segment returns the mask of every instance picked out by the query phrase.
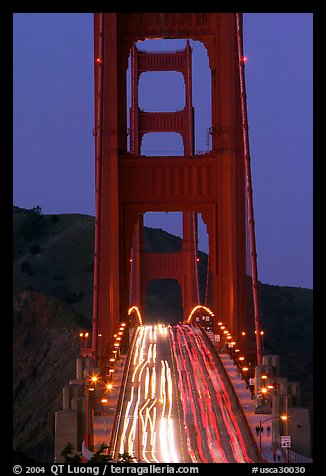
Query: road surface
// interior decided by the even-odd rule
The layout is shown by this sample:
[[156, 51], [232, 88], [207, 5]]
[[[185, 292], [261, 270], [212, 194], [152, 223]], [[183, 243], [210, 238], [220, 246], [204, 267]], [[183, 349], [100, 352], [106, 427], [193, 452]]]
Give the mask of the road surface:
[[234, 397], [230, 396], [215, 354], [199, 328], [187, 325], [172, 326], [158, 325], [145, 325], [138, 329], [128, 374], [117, 434], [115, 454], [127, 452], [140, 462], [175, 463], [185, 463], [252, 462], [256, 457], [247, 434], [242, 412], [237, 406]]

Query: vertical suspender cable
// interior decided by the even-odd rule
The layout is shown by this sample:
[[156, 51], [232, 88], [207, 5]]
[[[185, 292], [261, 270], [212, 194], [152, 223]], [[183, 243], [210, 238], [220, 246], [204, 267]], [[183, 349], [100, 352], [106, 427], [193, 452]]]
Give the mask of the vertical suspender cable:
[[209, 269], [210, 265], [209, 250], [208, 251], [207, 265], [206, 278], [206, 282], [205, 295], [205, 299], [204, 303], [207, 307], [208, 306], [209, 290]]
[[99, 13], [99, 29], [98, 48], [99, 46], [98, 57], [95, 59], [98, 70], [97, 74], [96, 101], [97, 109], [95, 133], [95, 154], [96, 158], [95, 167], [95, 179], [96, 201], [95, 235], [94, 244], [94, 279], [93, 302], [92, 340], [92, 352], [93, 356], [97, 361], [98, 343], [98, 324], [99, 318], [98, 314], [99, 294], [99, 272], [100, 250], [101, 203], [102, 179], [101, 175], [102, 163], [102, 127], [103, 73], [103, 56], [104, 50], [103, 43], [104, 17], [103, 13]]
[[248, 215], [249, 244], [250, 248], [250, 261], [252, 277], [252, 287], [254, 311], [254, 319], [256, 340], [257, 362], [258, 366], [262, 364], [263, 348], [261, 330], [261, 317], [257, 263], [257, 258], [255, 238], [254, 216], [252, 192], [252, 185], [250, 163], [249, 141], [247, 112], [246, 101], [245, 76], [244, 71], [243, 41], [242, 22], [242, 15], [236, 12], [237, 41], [238, 47], [238, 57], [240, 84], [241, 102], [242, 124], [244, 155], [245, 174], [246, 178], [246, 192]]
[[198, 256], [197, 235], [198, 233], [196, 223], [197, 214], [194, 212], [192, 213], [193, 231], [193, 242], [192, 244], [194, 252], [195, 264], [195, 272], [196, 288], [196, 292], [197, 304], [201, 303], [200, 302], [199, 284], [198, 273], [198, 264], [197, 260]]

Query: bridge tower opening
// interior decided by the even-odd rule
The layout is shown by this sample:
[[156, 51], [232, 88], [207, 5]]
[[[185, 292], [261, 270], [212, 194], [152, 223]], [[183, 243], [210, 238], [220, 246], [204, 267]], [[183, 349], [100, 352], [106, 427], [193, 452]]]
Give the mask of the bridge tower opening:
[[[185, 310], [197, 302], [194, 260], [196, 256], [193, 237], [196, 213], [201, 213], [209, 235], [209, 306], [218, 320], [222, 319], [236, 337], [245, 328], [248, 336], [245, 346], [249, 349], [257, 348], [258, 356], [262, 355], [259, 314], [257, 310], [257, 294], [255, 299], [256, 309], [254, 318], [247, 313], [246, 244], [246, 197], [250, 191], [246, 142], [243, 78], [241, 74], [242, 15], [233, 13], [95, 13], [95, 77], [96, 205], [92, 354], [99, 360], [105, 355], [115, 326], [126, 317], [129, 304], [130, 260], [136, 265], [135, 276], [140, 276], [135, 282], [141, 287], [140, 258], [149, 261], [147, 269], [154, 269], [158, 262], [142, 253], [142, 216], [148, 211], [182, 211], [188, 238], [184, 255], [188, 255], [187, 271], [182, 264], [185, 278]], [[137, 41], [158, 38], [190, 39], [201, 41], [207, 50], [211, 75], [211, 122], [209, 152], [197, 155], [194, 150], [194, 112], [191, 100], [191, 77], [188, 73], [191, 49], [189, 42], [180, 53], [150, 53], [137, 51]], [[164, 63], [166, 71], [181, 71], [184, 76], [187, 93], [184, 110], [171, 112], [147, 112], [140, 110], [137, 98], [140, 71], [159, 71]], [[150, 132], [176, 132], [182, 135], [185, 156], [145, 156], [141, 154], [141, 142], [143, 135]], [[135, 80], [131, 80], [133, 93], [129, 128], [127, 115], [126, 74], [130, 50], [132, 53], [132, 70]], [[139, 259], [133, 260], [130, 250], [134, 250]], [[137, 301], [142, 302], [140, 289], [136, 294]], [[251, 213], [248, 219], [252, 230], [253, 220]]]
[[145, 292], [144, 319], [144, 323], [161, 323], [173, 325], [180, 323], [183, 319], [183, 311], [181, 289], [180, 285], [177, 279], [155, 279], [150, 281], [146, 287]]

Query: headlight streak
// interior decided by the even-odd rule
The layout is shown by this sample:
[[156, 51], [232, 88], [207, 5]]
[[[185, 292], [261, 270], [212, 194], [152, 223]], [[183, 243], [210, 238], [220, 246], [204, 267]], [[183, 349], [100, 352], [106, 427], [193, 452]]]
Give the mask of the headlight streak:
[[171, 416], [173, 401], [171, 370], [166, 360], [161, 360], [161, 398], [163, 402], [163, 406], [161, 415], [160, 428], [161, 454], [166, 458], [165, 461], [172, 462], [180, 462], [175, 451], [175, 445], [173, 427], [173, 423], [171, 419]]
[[133, 364], [136, 365], [137, 360], [140, 361], [144, 360], [143, 359], [143, 354], [144, 348], [143, 344], [146, 337], [147, 328], [141, 327], [137, 339], [135, 352]]
[[[167, 360], [157, 360], [157, 339], [165, 339], [168, 334], [168, 329], [160, 325], [155, 326], [145, 326], [140, 329], [135, 348], [133, 359], [134, 369], [130, 369], [130, 396], [125, 408], [125, 414], [119, 440], [120, 454], [126, 451], [137, 459], [147, 463], [154, 462], [180, 462], [177, 456], [172, 414], [173, 408], [173, 391], [171, 369]], [[162, 440], [165, 434], [165, 441]]]
[[[138, 386], [137, 396], [137, 400], [134, 409], [133, 414], [131, 418], [132, 422], [131, 429], [128, 438], [128, 452], [129, 454], [134, 455], [134, 445], [136, 438], [136, 432], [139, 428], [140, 423], [139, 420], [139, 413], [140, 393], [140, 389]], [[139, 439], [138, 436], [138, 431], [137, 433], [137, 444]]]
[[[125, 451], [125, 445], [124, 447], [125, 442], [127, 429], [129, 425], [129, 419], [132, 417], [128, 415], [133, 401], [134, 389], [132, 386], [130, 400], [128, 401], [126, 409], [126, 414], [124, 420], [122, 432], [120, 440], [120, 448], [119, 452], [122, 453]], [[128, 441], [128, 452], [130, 452], [130, 444]], [[132, 436], [130, 432], [128, 437], [132, 438]], [[132, 454], [132, 453], [133, 452], [129, 453]]]
[[163, 404], [162, 415], [163, 418], [165, 415], [166, 400], [165, 381], [165, 368], [163, 360], [161, 360], [161, 377], [160, 394], [160, 398]]
[[[151, 453], [152, 455], [152, 459], [156, 462], [160, 462], [156, 457], [155, 455], [157, 450], [156, 449], [156, 430], [155, 432], [156, 424], [156, 418], [157, 410], [156, 406], [154, 406], [153, 411], [153, 422], [152, 441], [152, 449]], [[156, 399], [156, 401], [155, 404], [157, 401]]]
[[148, 398], [149, 388], [149, 369], [150, 368], [146, 367], [146, 375], [144, 385], [145, 383], [144, 398], [146, 399]]
[[173, 421], [171, 417], [173, 404], [173, 385], [171, 371], [167, 361], [165, 359], [166, 372], [167, 376], [168, 398], [169, 407], [168, 414], [168, 438], [172, 462], [176, 463], [180, 461], [179, 460], [175, 450], [174, 431], [174, 425]]
[[151, 382], [150, 380], [151, 390], [151, 398], [153, 399], [155, 395], [156, 389], [156, 373], [155, 366], [153, 366], [152, 369]]
[[[155, 462], [159, 462], [154, 454], [155, 448], [154, 449], [155, 435], [155, 431], [154, 431], [156, 423], [156, 410], [155, 406], [157, 401], [155, 398], [150, 404], [150, 399], [148, 399], [139, 411], [140, 418], [142, 423], [142, 436], [143, 434], [142, 443], [142, 456], [144, 460], [148, 463], [152, 462], [147, 458], [146, 453], [147, 452], [151, 453], [152, 457]], [[146, 408], [146, 416], [144, 420], [143, 412]], [[151, 450], [147, 451], [148, 444], [151, 448]], [[153, 409], [153, 417], [151, 417], [151, 412]]]
[[[142, 429], [141, 433], [142, 435], [142, 440], [141, 444], [142, 448], [142, 458], [148, 463], [149, 461], [146, 456], [146, 452], [147, 440], [148, 432], [146, 431], [147, 425], [147, 418], [146, 416], [145, 422], [142, 412], [149, 402], [149, 398], [138, 411], [139, 417], [139, 425], [141, 421]], [[138, 452], [140, 452], [140, 448], [138, 448]], [[137, 443], [140, 444], [140, 441]]]

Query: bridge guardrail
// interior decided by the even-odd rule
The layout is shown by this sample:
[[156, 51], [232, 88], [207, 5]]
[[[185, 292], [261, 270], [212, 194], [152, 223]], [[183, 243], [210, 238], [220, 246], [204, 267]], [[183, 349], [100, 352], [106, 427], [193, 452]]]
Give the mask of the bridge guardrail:
[[289, 463], [293, 463], [291, 464], [298, 463], [302, 464], [309, 463], [313, 463], [313, 459], [309, 457], [305, 456], [301, 454], [297, 453], [290, 449], [288, 449], [289, 457]]

